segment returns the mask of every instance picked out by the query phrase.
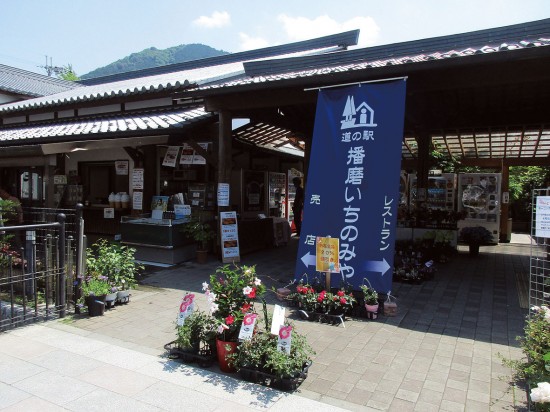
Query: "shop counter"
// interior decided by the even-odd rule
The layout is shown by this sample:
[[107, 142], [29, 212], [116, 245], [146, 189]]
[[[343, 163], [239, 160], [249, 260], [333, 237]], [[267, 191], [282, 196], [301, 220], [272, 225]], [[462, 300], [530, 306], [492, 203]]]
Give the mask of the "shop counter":
[[153, 219], [149, 217], [138, 217], [126, 216], [122, 218], [120, 225], [122, 243], [132, 247], [136, 249], [136, 259], [144, 261], [148, 261], [160, 263], [174, 264], [193, 259], [196, 254], [196, 242], [185, 235], [182, 231], [185, 220], [181, 219]]

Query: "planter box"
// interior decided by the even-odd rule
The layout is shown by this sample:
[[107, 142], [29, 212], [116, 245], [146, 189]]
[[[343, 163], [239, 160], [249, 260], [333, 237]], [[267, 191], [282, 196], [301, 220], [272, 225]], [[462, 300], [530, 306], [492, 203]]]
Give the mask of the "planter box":
[[326, 313], [310, 312], [300, 309], [298, 312], [301, 319], [305, 320], [322, 322], [334, 324], [338, 325], [340, 324], [344, 324], [345, 317], [345, 313], [339, 314], [330, 314]]
[[302, 371], [296, 373], [294, 377], [290, 378], [279, 378], [269, 373], [254, 369], [244, 368], [239, 368], [239, 375], [242, 379], [250, 382], [262, 384], [262, 385], [285, 391], [295, 391], [298, 387], [307, 377], [308, 370], [311, 365], [311, 361], [303, 366]]
[[163, 346], [168, 352], [168, 358], [173, 359], [180, 360], [185, 363], [197, 363], [199, 367], [207, 368], [212, 366], [216, 361], [216, 353], [212, 351], [209, 345], [204, 345], [202, 350], [201, 348], [198, 352], [194, 352], [186, 351], [181, 349], [177, 347], [176, 341], [173, 341]]

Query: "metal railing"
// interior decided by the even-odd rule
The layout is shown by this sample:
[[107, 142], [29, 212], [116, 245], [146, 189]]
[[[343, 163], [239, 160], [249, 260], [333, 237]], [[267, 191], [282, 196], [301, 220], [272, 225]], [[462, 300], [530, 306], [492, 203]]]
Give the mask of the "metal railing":
[[[63, 213], [58, 213], [55, 221], [51, 221], [51, 212], [42, 210], [36, 215], [49, 222], [15, 226], [0, 226], [0, 330], [16, 327], [30, 322], [65, 317], [67, 313], [74, 313], [78, 299], [79, 281], [81, 277], [84, 248], [82, 239], [83, 233], [83, 224], [81, 206], [72, 211], [72, 227], [67, 224], [67, 216]], [[68, 236], [67, 226], [71, 229]]]

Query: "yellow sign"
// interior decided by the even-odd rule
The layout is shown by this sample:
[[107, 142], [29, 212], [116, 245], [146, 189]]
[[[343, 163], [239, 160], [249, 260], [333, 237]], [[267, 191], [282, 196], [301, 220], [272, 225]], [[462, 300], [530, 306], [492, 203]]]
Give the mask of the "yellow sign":
[[339, 238], [323, 237], [316, 237], [316, 271], [321, 272], [333, 272], [338, 273], [340, 272], [339, 261]]

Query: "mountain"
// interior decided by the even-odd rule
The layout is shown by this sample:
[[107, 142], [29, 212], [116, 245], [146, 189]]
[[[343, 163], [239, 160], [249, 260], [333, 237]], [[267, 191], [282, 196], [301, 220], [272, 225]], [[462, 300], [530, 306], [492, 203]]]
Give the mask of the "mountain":
[[149, 48], [137, 53], [132, 54], [106, 66], [99, 68], [81, 76], [82, 79], [87, 79], [126, 72], [188, 61], [229, 54], [230, 53], [224, 51], [215, 49], [209, 46], [201, 44], [189, 44], [185, 45], [181, 45], [160, 50], [154, 47]]

